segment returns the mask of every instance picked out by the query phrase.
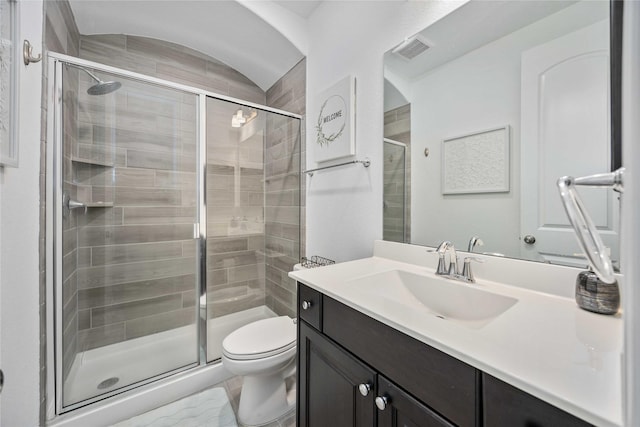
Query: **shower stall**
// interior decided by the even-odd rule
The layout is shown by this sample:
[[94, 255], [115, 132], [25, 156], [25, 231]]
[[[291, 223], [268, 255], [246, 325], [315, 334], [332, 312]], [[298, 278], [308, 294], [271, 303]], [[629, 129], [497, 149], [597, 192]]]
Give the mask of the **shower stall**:
[[409, 209], [410, 201], [408, 197], [410, 189], [408, 179], [410, 172], [407, 167], [409, 163], [407, 145], [403, 143], [384, 137], [383, 145], [383, 239], [387, 241], [393, 241], [403, 243], [409, 242], [408, 230], [410, 221], [409, 216]]
[[299, 206], [300, 116], [219, 95], [203, 90], [59, 54], [49, 54], [49, 140], [47, 158], [47, 222], [50, 262], [48, 282], [50, 315], [50, 364], [57, 415], [160, 380], [218, 365], [224, 336], [250, 321], [278, 315], [265, 305], [269, 295], [264, 282], [272, 264], [281, 267], [299, 258], [300, 230]]

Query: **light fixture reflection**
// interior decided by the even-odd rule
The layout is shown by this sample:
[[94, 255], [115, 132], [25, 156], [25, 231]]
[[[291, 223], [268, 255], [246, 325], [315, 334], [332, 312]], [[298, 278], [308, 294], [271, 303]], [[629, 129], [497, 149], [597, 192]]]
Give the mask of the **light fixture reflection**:
[[235, 128], [238, 128], [251, 121], [257, 116], [257, 110], [252, 110], [246, 117], [242, 109], [238, 109], [235, 114], [232, 115], [231, 126]]

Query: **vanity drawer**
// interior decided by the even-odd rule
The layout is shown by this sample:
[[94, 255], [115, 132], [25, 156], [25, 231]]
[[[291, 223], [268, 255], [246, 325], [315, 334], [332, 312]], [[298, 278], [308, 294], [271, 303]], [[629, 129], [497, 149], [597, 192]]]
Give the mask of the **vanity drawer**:
[[461, 426], [479, 426], [480, 405], [475, 397], [480, 395], [478, 390], [480, 372], [471, 366], [456, 359], [324, 295], [323, 300], [323, 333], [371, 366], [390, 380], [401, 385], [408, 392], [454, 424]]
[[298, 283], [298, 311], [299, 317], [317, 329], [322, 331], [322, 295], [317, 291], [299, 282]]

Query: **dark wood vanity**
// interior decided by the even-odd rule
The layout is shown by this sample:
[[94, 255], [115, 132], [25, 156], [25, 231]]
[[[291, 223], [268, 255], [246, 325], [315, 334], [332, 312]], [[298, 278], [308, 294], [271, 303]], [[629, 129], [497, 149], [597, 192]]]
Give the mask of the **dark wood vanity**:
[[508, 427], [585, 426], [589, 424], [551, 405], [349, 307], [298, 282], [298, 427], [380, 426], [503, 426]]

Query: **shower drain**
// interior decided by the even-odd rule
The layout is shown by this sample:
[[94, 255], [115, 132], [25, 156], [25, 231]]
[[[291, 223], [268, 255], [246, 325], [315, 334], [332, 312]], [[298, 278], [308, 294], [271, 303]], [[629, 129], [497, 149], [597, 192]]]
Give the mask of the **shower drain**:
[[117, 383], [118, 383], [119, 379], [118, 377], [112, 377], [105, 380], [98, 384], [97, 388], [101, 390], [104, 389], [111, 387]]

